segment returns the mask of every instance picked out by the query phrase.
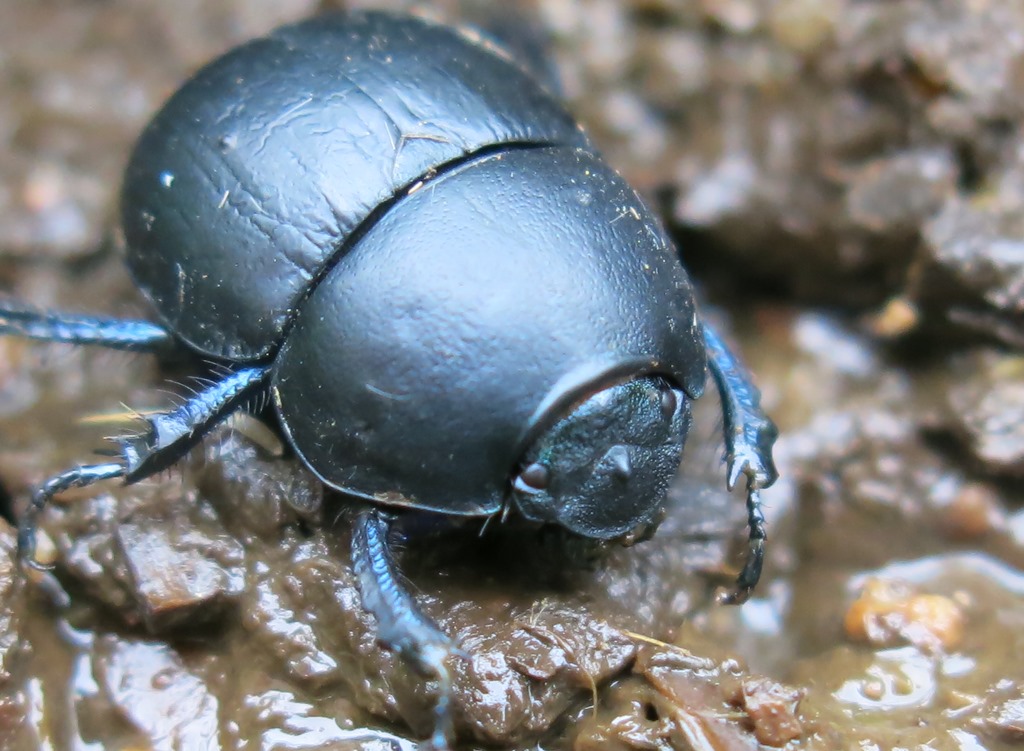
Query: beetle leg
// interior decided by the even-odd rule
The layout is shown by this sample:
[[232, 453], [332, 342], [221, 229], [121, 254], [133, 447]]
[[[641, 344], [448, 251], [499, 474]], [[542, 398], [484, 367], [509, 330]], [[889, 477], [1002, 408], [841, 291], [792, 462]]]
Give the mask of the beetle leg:
[[760, 393], [743, 365], [711, 327], [704, 323], [703, 331], [710, 369], [720, 395], [722, 406], [728, 475], [727, 484], [731, 491], [743, 475], [747, 480], [748, 550], [744, 566], [737, 578], [734, 589], [723, 597], [723, 601], [730, 604], [739, 604], [747, 599], [760, 578], [763, 562], [766, 538], [765, 521], [760, 505], [760, 490], [773, 484], [778, 476], [772, 456], [772, 448], [778, 434], [776, 426], [763, 411], [760, 404]]
[[36, 532], [38, 517], [42, 510], [53, 497], [69, 489], [86, 487], [102, 480], [124, 476], [126, 470], [122, 463], [106, 463], [76, 467], [48, 479], [34, 491], [29, 505], [18, 526], [18, 557], [23, 567], [39, 570], [47, 568], [35, 560]]
[[253, 366], [235, 371], [194, 396], [173, 411], [146, 417], [147, 429], [139, 435], [118, 439], [127, 470], [125, 478], [129, 484], [150, 476], [172, 465], [194, 446], [211, 430], [258, 392], [269, 374], [269, 366]]
[[352, 556], [364, 608], [376, 618], [378, 630], [378, 641], [397, 653], [425, 677], [434, 678], [438, 684], [434, 713], [435, 727], [430, 741], [435, 750], [446, 749], [453, 734], [451, 710], [452, 679], [445, 662], [450, 655], [465, 656], [456, 644], [419, 610], [414, 600], [399, 580], [387, 538], [394, 518], [376, 508], [364, 508], [357, 516], [352, 535]]
[[45, 341], [97, 345], [120, 350], [151, 352], [167, 347], [173, 340], [168, 330], [156, 324], [146, 321], [88, 317], [61, 313], [43, 312], [8, 306], [5, 302], [0, 307], [0, 334], [15, 335]]
[[35, 560], [35, 534], [40, 513], [52, 498], [69, 489], [86, 487], [102, 480], [123, 477], [126, 483], [136, 482], [170, 466], [214, 427], [232, 412], [262, 384], [269, 370], [264, 366], [243, 369], [230, 374], [173, 411], [146, 417], [147, 430], [141, 435], [119, 439], [122, 461], [79, 467], [66, 471], [47, 480], [35, 491], [25, 515], [19, 520], [18, 541], [18, 556], [22, 566], [37, 569], [45, 568]]

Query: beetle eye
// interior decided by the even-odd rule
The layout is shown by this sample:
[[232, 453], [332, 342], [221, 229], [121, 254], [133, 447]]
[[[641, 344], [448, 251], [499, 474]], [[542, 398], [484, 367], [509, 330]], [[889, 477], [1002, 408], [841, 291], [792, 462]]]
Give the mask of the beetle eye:
[[671, 419], [676, 410], [678, 401], [674, 391], [670, 388], [666, 387], [661, 390], [660, 405], [663, 416], [667, 419]]
[[550, 479], [550, 473], [548, 468], [543, 464], [535, 462], [523, 469], [516, 478], [513, 484], [516, 489], [522, 492], [533, 493], [543, 490], [547, 487]]

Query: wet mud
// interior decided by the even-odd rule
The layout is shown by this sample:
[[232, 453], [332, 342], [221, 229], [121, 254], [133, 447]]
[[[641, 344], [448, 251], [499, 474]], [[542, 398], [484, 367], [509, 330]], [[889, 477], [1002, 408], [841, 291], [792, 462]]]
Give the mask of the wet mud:
[[[667, 518], [653, 540], [593, 557], [564, 539], [497, 525], [407, 529], [399, 558], [423, 609], [471, 655], [455, 664], [455, 716], [460, 749], [1010, 749], [1024, 746], [1024, 114], [1024, 11], [1010, 1], [829, 0], [637, 2], [537, 0], [502, 22], [538, 69], [556, 71], [561, 90], [608, 157], [663, 212], [702, 291], [705, 311], [742, 350], [781, 429], [778, 484], [765, 494], [771, 542], [763, 585], [743, 607], [723, 607], [714, 598], [742, 560], [743, 498], [726, 493], [714, 393], [701, 400]], [[0, 338], [0, 749], [412, 749], [430, 730], [431, 685], [376, 644], [373, 620], [361, 610], [348, 552], [350, 504], [322, 488], [267, 427], [251, 416], [232, 421], [172, 471], [126, 489], [114, 483], [64, 494], [44, 516], [38, 556], [53, 564], [51, 586], [29, 587], [14, 566], [14, 518], [42, 479], [91, 457], [105, 437], [132, 430], [131, 413], [172, 406], [192, 385], [188, 364]], [[129, 316], [149, 315], [120, 264], [115, 214], [119, 174], [133, 140], [153, 110], [197, 65], [241, 40], [327, 7], [315, 2], [57, 2], [0, 6], [0, 290], [38, 306]], [[487, 3], [450, 2], [416, 6], [437, 17], [491, 23]], [[358, 2], [359, 7], [408, 7], [398, 2]], [[551, 47], [553, 67], [533, 51]]]

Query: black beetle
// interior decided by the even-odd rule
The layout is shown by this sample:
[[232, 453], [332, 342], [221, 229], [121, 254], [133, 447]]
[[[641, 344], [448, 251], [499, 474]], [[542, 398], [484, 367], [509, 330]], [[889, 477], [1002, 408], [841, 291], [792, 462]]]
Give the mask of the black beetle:
[[652, 531], [680, 457], [690, 421], [690, 403], [702, 394], [708, 364], [722, 397], [730, 487], [745, 475], [750, 535], [748, 559], [729, 600], [744, 600], [759, 579], [765, 539], [757, 492], [776, 479], [771, 452], [776, 433], [746, 372], [699, 317], [688, 276], [661, 226], [631, 188], [601, 160], [579, 127], [551, 94], [497, 46], [476, 35], [410, 17], [367, 13], [325, 16], [283, 28], [235, 49], [203, 68], [173, 96], [144, 131], [128, 164], [121, 198], [128, 267], [163, 324], [34, 312], [8, 304], [0, 312], [0, 333], [148, 352], [174, 345], [228, 366], [227, 375], [172, 412], [150, 417], [144, 433], [119, 441], [117, 461], [71, 469], [42, 484], [20, 524], [19, 551], [23, 563], [34, 566], [34, 532], [39, 512], [56, 493], [111, 477], [134, 483], [170, 465], [220, 421], [260, 393], [269, 394], [291, 447], [326, 484], [358, 502], [352, 551], [366, 607], [378, 620], [380, 640], [440, 683], [433, 743], [442, 746], [451, 735], [447, 657], [459, 651], [399, 586], [387, 542], [390, 525], [406, 509], [481, 518], [512, 513], [592, 539], [610, 540]]

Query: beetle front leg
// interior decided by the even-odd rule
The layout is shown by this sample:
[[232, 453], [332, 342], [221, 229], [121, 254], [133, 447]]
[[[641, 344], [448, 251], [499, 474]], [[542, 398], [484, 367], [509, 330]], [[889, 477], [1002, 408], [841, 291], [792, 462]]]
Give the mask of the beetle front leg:
[[83, 466], [66, 471], [45, 481], [34, 493], [27, 511], [19, 521], [18, 540], [18, 558], [23, 568], [44, 569], [35, 559], [35, 538], [39, 515], [51, 499], [68, 489], [85, 487], [106, 479], [122, 478], [129, 484], [146, 478], [170, 466], [261, 387], [269, 369], [260, 365], [236, 371], [194, 396], [175, 410], [145, 418], [148, 428], [140, 435], [118, 439], [121, 456], [119, 462]]
[[727, 486], [731, 491], [743, 475], [747, 480], [748, 550], [744, 566], [737, 578], [734, 589], [722, 598], [725, 603], [738, 604], [747, 600], [760, 579], [763, 564], [766, 538], [765, 521], [760, 505], [760, 490], [773, 484], [778, 476], [772, 456], [772, 447], [779, 435], [776, 426], [761, 408], [759, 392], [743, 365], [711, 327], [704, 323], [703, 332], [711, 372], [719, 392], [722, 405], [724, 437], [728, 470]]
[[435, 724], [430, 743], [435, 750], [447, 749], [453, 734], [451, 709], [452, 679], [446, 664], [447, 657], [454, 655], [464, 657], [465, 653], [425, 615], [419, 609], [398, 578], [388, 539], [394, 519], [391, 515], [374, 508], [365, 508], [358, 513], [352, 534], [352, 556], [363, 606], [377, 621], [377, 641], [398, 654], [425, 677], [435, 679], [438, 684], [434, 716]]

